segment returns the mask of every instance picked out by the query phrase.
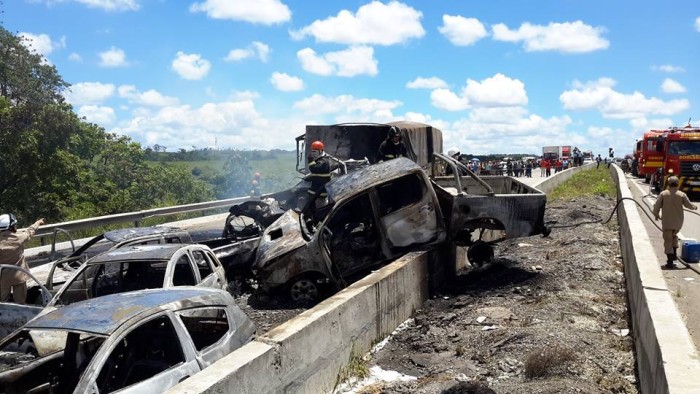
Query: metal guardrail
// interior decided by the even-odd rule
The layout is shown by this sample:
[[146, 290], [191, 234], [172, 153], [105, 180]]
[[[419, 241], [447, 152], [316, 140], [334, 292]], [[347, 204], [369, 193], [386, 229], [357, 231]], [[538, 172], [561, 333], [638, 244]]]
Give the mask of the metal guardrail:
[[147, 218], [190, 212], [205, 211], [237, 204], [251, 199], [252, 197], [247, 196], [236, 198], [183, 205], [145, 210], [134, 212], [103, 216], [66, 222], [53, 224], [44, 225], [40, 227], [34, 237], [41, 237], [43, 242], [43, 237], [52, 236], [55, 231], [59, 229], [70, 231], [78, 230], [116, 223], [133, 222], [135, 227], [139, 227], [140, 222]]

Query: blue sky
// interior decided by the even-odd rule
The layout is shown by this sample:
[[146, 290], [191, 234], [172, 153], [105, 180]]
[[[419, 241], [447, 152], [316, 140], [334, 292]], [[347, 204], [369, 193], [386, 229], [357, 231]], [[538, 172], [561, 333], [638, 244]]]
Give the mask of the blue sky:
[[3, 27], [27, 38], [28, 45], [42, 54], [73, 87], [65, 95], [78, 114], [112, 132], [124, 134], [146, 146], [161, 145], [172, 151], [181, 148], [294, 149], [294, 138], [303, 133], [305, 124], [331, 124], [345, 122], [385, 122], [404, 119], [432, 124], [443, 131], [445, 151], [453, 146], [468, 154], [540, 152], [543, 145], [573, 145], [602, 154], [611, 146], [620, 154], [631, 152], [635, 140], [646, 130], [700, 122], [700, 3], [696, 0], [663, 1], [575, 0], [548, 1], [498, 0], [372, 1], [240, 0], [8, 0], [1, 6]]

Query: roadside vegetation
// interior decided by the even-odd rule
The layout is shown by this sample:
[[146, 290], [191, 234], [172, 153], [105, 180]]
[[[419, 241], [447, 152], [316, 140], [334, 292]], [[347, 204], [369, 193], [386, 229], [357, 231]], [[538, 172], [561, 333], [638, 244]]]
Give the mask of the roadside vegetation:
[[11, 212], [17, 215], [21, 227], [40, 217], [46, 218], [48, 224], [106, 215], [241, 196], [250, 194], [253, 174], [260, 171], [260, 188], [263, 193], [279, 190], [294, 180], [295, 153], [282, 151], [263, 152], [231, 149], [219, 151], [206, 148], [168, 152], [161, 146], [145, 147], [127, 137], [108, 132], [103, 128], [78, 116], [71, 105], [65, 101], [64, 94], [70, 87], [57, 70], [39, 54], [26, 48], [21, 38], [0, 26], [0, 148], [0, 212]]
[[606, 166], [602, 165], [598, 169], [594, 168], [577, 172], [571, 178], [554, 189], [548, 196], [549, 200], [553, 201], [588, 196], [597, 196], [609, 198], [615, 197], [617, 193], [610, 171]]

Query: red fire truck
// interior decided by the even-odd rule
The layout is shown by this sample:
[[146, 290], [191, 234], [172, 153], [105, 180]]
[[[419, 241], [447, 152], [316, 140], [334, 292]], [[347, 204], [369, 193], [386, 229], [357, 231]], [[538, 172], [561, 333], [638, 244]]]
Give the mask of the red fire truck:
[[645, 182], [650, 182], [652, 176], [656, 173], [657, 169], [663, 167], [664, 153], [657, 151], [657, 143], [668, 130], [650, 130], [644, 134], [642, 139], [637, 141], [634, 151], [634, 156], [637, 160], [637, 165], [636, 174], [633, 172], [636, 176], [645, 178]]
[[651, 180], [652, 187], [658, 192], [663, 190], [666, 180], [669, 176], [674, 175], [678, 177], [680, 181], [679, 186], [680, 190], [692, 195], [700, 192], [700, 127], [697, 127], [689, 125], [685, 127], [676, 127], [672, 128], [657, 141], [656, 148], [657, 152], [663, 156], [663, 166], [657, 169]]

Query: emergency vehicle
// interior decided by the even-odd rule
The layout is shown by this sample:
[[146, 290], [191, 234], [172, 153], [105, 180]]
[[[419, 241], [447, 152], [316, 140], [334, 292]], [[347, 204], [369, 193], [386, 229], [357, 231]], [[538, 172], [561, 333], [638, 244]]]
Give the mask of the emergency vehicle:
[[646, 183], [650, 182], [653, 175], [656, 173], [657, 169], [663, 167], [664, 157], [664, 152], [657, 150], [657, 143], [661, 140], [662, 136], [669, 132], [666, 130], [650, 130], [644, 134], [642, 139], [637, 141], [634, 151], [634, 156], [637, 160], [636, 176], [644, 178]]
[[700, 193], [700, 127], [692, 126], [690, 124], [684, 127], [677, 127], [671, 128], [668, 132], [663, 134], [656, 144], [656, 150], [658, 154], [662, 156], [662, 164], [652, 176], [651, 183], [653, 187], [657, 192], [663, 190], [666, 180], [669, 176], [674, 175], [679, 178], [679, 190], [692, 194]]

